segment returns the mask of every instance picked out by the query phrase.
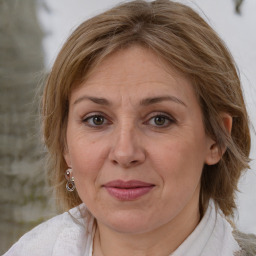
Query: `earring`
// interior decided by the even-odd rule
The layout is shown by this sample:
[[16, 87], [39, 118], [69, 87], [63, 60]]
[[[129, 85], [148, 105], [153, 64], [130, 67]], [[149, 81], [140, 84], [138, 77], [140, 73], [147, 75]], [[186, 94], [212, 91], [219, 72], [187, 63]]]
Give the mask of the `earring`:
[[66, 186], [67, 191], [72, 192], [75, 190], [74, 176], [73, 178], [72, 173], [72, 169], [70, 168], [68, 169], [67, 169], [65, 173], [65, 177], [67, 181]]

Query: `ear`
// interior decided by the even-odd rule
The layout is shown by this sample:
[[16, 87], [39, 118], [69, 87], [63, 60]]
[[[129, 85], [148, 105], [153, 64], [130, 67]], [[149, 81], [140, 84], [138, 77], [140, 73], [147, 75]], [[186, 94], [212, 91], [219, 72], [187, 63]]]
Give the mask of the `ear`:
[[[220, 149], [216, 142], [213, 139], [209, 138], [208, 137], [207, 148], [207, 153], [205, 163], [208, 165], [213, 165], [219, 162], [222, 156], [225, 152], [226, 150], [226, 146]], [[228, 134], [231, 134], [232, 126], [232, 116], [227, 113], [222, 113], [221, 115], [222, 123], [224, 128]]]

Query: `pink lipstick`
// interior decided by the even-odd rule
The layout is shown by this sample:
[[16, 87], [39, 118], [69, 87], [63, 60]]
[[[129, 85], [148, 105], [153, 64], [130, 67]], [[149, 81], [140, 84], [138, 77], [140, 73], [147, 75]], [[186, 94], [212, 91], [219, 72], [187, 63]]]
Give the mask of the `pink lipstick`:
[[105, 184], [104, 187], [108, 192], [110, 195], [122, 201], [131, 201], [136, 199], [146, 194], [151, 191], [151, 190], [156, 185], [136, 180], [125, 181], [119, 180], [115, 180]]

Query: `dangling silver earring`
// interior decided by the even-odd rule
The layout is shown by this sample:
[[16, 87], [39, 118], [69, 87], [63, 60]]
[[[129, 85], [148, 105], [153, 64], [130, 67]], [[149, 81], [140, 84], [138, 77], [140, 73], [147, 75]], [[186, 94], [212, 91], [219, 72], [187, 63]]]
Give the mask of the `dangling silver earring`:
[[76, 189], [75, 188], [74, 178], [72, 174], [72, 169], [70, 168], [68, 169], [67, 169], [65, 173], [65, 177], [67, 181], [66, 186], [67, 191], [72, 192]]

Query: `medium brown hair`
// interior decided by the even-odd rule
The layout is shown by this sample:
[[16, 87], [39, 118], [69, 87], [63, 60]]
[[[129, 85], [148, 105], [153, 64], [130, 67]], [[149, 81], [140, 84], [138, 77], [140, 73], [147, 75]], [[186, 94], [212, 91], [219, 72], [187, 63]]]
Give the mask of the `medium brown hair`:
[[[174, 68], [189, 78], [193, 85], [203, 114], [206, 133], [216, 141], [220, 149], [227, 148], [220, 161], [220, 162], [212, 166], [204, 165], [201, 181], [200, 206], [201, 214], [205, 210], [211, 197], [226, 215], [232, 215], [235, 208], [235, 193], [241, 172], [248, 167], [250, 147], [250, 136], [247, 113], [243, 97], [239, 78], [233, 58], [223, 42], [209, 25], [194, 11], [189, 7], [179, 3], [165, 0], [158, 0], [153, 2], [139, 1], [133, 1], [119, 5], [108, 11], [94, 17], [81, 24], [72, 34], [64, 45], [55, 62], [46, 84], [43, 97], [42, 111], [43, 115], [43, 124], [45, 143], [49, 152], [49, 169], [48, 173], [51, 183], [55, 187], [56, 195], [62, 205], [68, 209], [81, 203], [79, 196], [76, 192], [71, 193], [66, 191], [64, 174], [67, 167], [63, 154], [65, 149], [67, 121], [69, 108], [69, 99], [72, 89], [86, 78], [91, 70], [104, 58], [111, 53], [134, 44], [138, 44], [150, 49], [166, 62], [169, 66]], [[223, 126], [222, 114], [227, 113], [233, 117], [233, 124], [231, 136]]]

